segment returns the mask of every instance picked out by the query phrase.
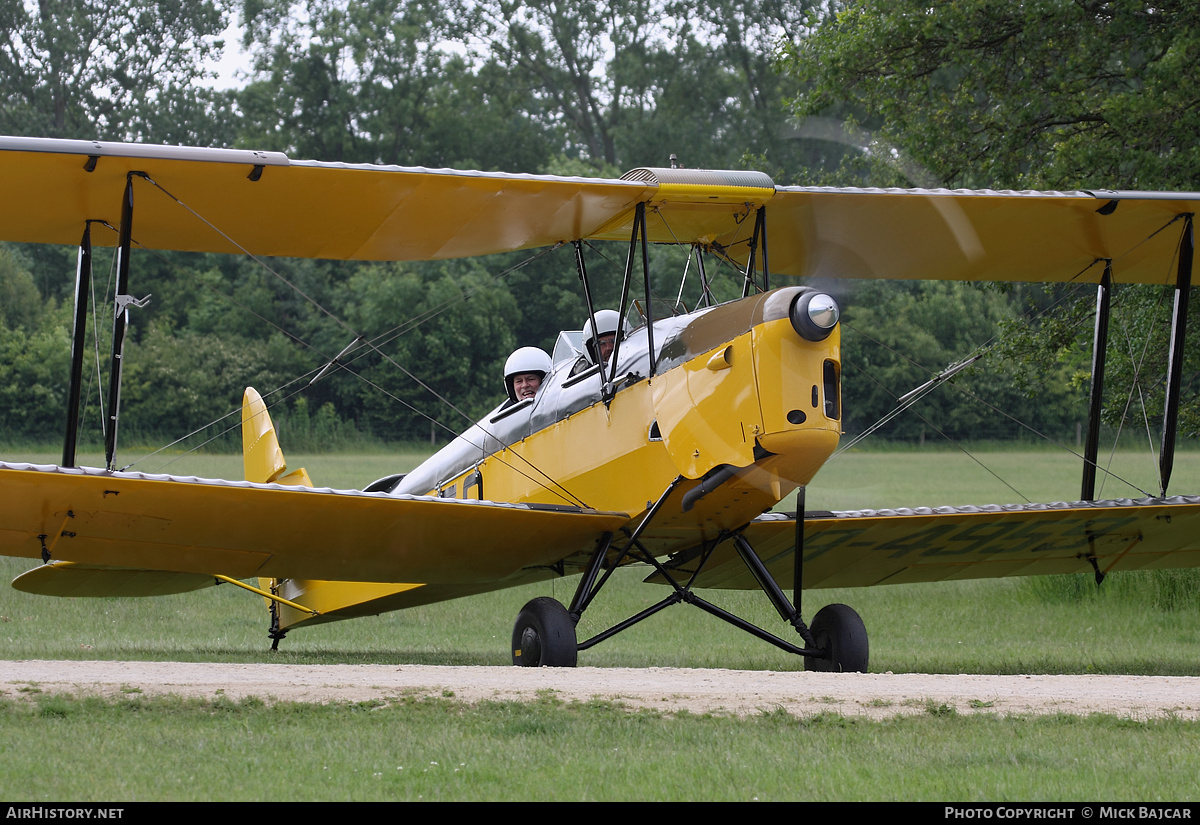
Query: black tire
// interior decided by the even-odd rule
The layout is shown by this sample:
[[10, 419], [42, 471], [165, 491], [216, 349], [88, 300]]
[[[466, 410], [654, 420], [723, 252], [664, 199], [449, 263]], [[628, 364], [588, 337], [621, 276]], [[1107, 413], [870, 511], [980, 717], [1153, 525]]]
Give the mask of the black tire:
[[517, 666], [536, 667], [576, 667], [578, 650], [575, 624], [564, 607], [553, 598], [539, 597], [528, 602], [521, 610], [514, 626], [512, 638], [513, 664]]
[[805, 657], [805, 670], [824, 672], [867, 672], [869, 653], [867, 632], [860, 616], [849, 606], [842, 604], [830, 604], [820, 610], [813, 619], [811, 629], [818, 649], [829, 651], [829, 658]]

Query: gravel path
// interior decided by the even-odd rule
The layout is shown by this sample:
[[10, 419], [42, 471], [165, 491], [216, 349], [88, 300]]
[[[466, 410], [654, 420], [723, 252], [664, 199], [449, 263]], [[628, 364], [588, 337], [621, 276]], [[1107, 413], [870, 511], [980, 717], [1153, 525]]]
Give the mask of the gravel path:
[[746, 715], [783, 708], [796, 716], [827, 712], [876, 718], [926, 711], [930, 705], [954, 707], [960, 713], [1034, 714], [1057, 713], [1106, 713], [1140, 720], [1167, 716], [1200, 719], [1200, 678], [1147, 676], [992, 676], [900, 674], [841, 674], [665, 668], [610, 668], [542, 669], [389, 665], [304, 665], [28, 660], [0, 662], [0, 697], [13, 698], [37, 696], [37, 690], [87, 695], [170, 694], [210, 698], [220, 695], [236, 699], [248, 696], [301, 702], [362, 701], [407, 695], [449, 697], [468, 702], [492, 700], [529, 700], [547, 692], [565, 701], [610, 700], [634, 707]]

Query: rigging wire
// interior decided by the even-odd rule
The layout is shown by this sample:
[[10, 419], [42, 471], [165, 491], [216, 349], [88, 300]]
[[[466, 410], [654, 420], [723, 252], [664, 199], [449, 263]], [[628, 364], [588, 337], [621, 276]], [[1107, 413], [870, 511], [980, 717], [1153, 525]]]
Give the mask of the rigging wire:
[[[1147, 331], [1146, 339], [1143, 343], [1142, 357], [1136, 363], [1130, 350], [1130, 360], [1135, 366], [1129, 394], [1122, 412], [1121, 421], [1113, 440], [1109, 458], [1109, 466], [1115, 458], [1115, 454], [1131, 402], [1134, 389], [1137, 389], [1148, 439], [1150, 456], [1156, 456], [1150, 425], [1140, 382], [1140, 378], [1145, 359], [1148, 353], [1153, 330], [1152, 325]], [[1177, 214], [1153, 232], [1124, 252], [1116, 260], [1120, 260], [1177, 222], [1185, 218], [1186, 214]], [[1178, 244], [1171, 258], [1166, 265], [1166, 274], [1161, 285], [1168, 288], [1171, 282], [1170, 273], [1177, 265], [1179, 250]], [[1166, 292], [1161, 290], [1155, 305], [1155, 311], [1162, 305]], [[1150, 495], [1124, 479], [1120, 479], [1145, 495]], [[1117, 478], [1121, 478], [1111, 473], [1105, 468], [1106, 477], [1110, 474]], [[1126, 335], [1127, 344], [1131, 339]], [[1102, 479], [1101, 490], [1104, 484]]]
[[[103, 395], [101, 365], [99, 345], [100, 336], [98, 326], [98, 308], [95, 291], [95, 278], [89, 278], [89, 284], [91, 304], [90, 319], [92, 324], [93, 338], [93, 349], [95, 372], [93, 377], [96, 383], [95, 387], [100, 415], [100, 427], [102, 437], [107, 435], [107, 418], [105, 414], [105, 400]], [[92, 395], [90, 388], [87, 394], [83, 412], [79, 416], [79, 427], [82, 428], [87, 414], [87, 407], [90, 402]], [[110, 261], [109, 276], [110, 282], [115, 264], [115, 250], [114, 257]], [[76, 437], [80, 434], [77, 430]]]
[[[663, 226], [671, 236], [672, 242], [666, 245], [681, 248], [688, 246], [689, 250], [680, 284], [679, 295], [674, 303], [656, 294], [651, 282], [651, 298], [662, 307], [669, 309], [672, 316], [679, 315], [678, 310], [681, 304], [681, 298], [691, 263], [692, 252], [699, 247], [695, 244], [687, 245], [681, 242], [659, 207], [651, 207], [651, 211], [657, 215]], [[614, 260], [606, 254], [603, 249], [595, 244], [589, 239], [582, 239], [583, 243], [605, 261], [616, 268], [623, 268], [623, 264]], [[711, 291], [706, 283], [702, 288], [702, 293], [699, 300], [703, 302], [704, 296], [703, 290], [707, 290], [711, 298]], [[684, 315], [690, 311], [683, 305]], [[634, 299], [631, 304], [639, 305], [638, 300]], [[643, 278], [649, 278], [648, 273], [643, 273]], [[625, 315], [625, 308], [622, 308], [622, 315]]]
[[[1008, 419], [1049, 443], [1062, 449], [1081, 460], [1086, 460], [1084, 456], [1061, 442], [1054, 439], [984, 399], [957, 383], [949, 382], [956, 390], [982, 405]], [[903, 353], [897, 351], [858, 329], [848, 325], [843, 322], [846, 327], [857, 334], [861, 335], [881, 347], [923, 369], [923, 367]], [[1098, 463], [1093, 464], [1107, 476], [1111, 476], [1148, 496], [1147, 492], [1133, 483], [1112, 471], [1107, 467], [1100, 467]], [[870, 434], [878, 430], [881, 426], [894, 418], [908, 406], [894, 410], [885, 416], [885, 419], [868, 428]], [[863, 369], [853, 364], [849, 364], [894, 398], [895, 394]], [[851, 444], [839, 448], [831, 457], [835, 457], [863, 439], [860, 435]], [[987, 353], [986, 345], [977, 350], [973, 357], [978, 358]], [[963, 448], [943, 433], [937, 432], [961, 450]], [[914, 412], [925, 423], [930, 424], [922, 415]], [[1000, 479], [1004, 483], [1016, 492], [1012, 486]], [[985, 467], [993, 475], [999, 478], [994, 472]], [[982, 467], [984, 465], [972, 456]], [[930, 423], [931, 428], [938, 430]], [[924, 397], [924, 393], [919, 397]]]
[[[502, 450], [494, 453], [492, 457], [522, 477], [558, 495], [565, 500], [585, 509], [591, 509], [588, 505], [551, 477], [546, 474], [522, 456], [514, 452], [513, 455], [520, 459], [562, 492], [558, 492], [546, 485], [545, 481], [532, 476], [503, 458], [501, 452], [512, 445], [506, 445]], [[374, 389], [413, 412], [424, 416], [453, 435], [454, 431], [435, 419], [426, 415], [411, 404], [395, 395], [359, 373], [350, 370], [343, 365], [338, 366], [366, 383]], [[234, 415], [240, 415], [240, 407], [184, 436], [142, 458], [148, 458]], [[325, 367], [316, 367], [284, 385], [263, 395], [264, 400], [294, 384], [300, 384], [309, 376]], [[240, 416], [238, 422], [215, 434], [189, 451], [193, 451], [241, 427]], [[271, 406], [283, 403], [307, 389], [309, 383], [305, 383], [299, 388], [277, 400]], [[183, 456], [179, 456], [161, 466], [166, 467]], [[472, 444], [479, 449], [483, 450], [482, 445]], [[121, 469], [127, 470], [132, 464]]]
[[[881, 348], [885, 349], [923, 371], [927, 371], [928, 368], [901, 352], [843, 321], [843, 326], [871, 341]], [[976, 348], [974, 353], [956, 364], [946, 368], [942, 374], [952, 371], [957, 372], [969, 362], [973, 362], [993, 346], [1000, 333], [997, 333]], [[885, 423], [895, 418], [898, 414], [913, 405], [910, 403], [887, 414], [884, 419], [871, 426], [848, 445], [836, 451], [835, 455], [856, 444], [866, 436], [876, 431]], [[1045, 308], [1034, 313], [1026, 313], [1026, 320], [1030, 321], [1049, 312], [1077, 293], [1077, 289], [1072, 292], [1061, 296]], [[936, 374], [932, 380], [901, 397], [896, 396], [890, 389], [879, 384], [880, 388], [897, 400], [905, 399], [924, 388], [928, 388], [918, 396], [923, 397], [931, 391], [938, 377]], [[1075, 283], [1080, 276], [1102, 261], [1096, 258], [1065, 283]], [[1032, 428], [1014, 418], [1012, 420], [1036, 433]], [[1048, 436], [1041, 436], [1049, 440]], [[865, 374], [864, 370], [858, 369]]]
[[683, 273], [680, 280], [680, 286], [674, 306], [672, 309], [672, 315], [677, 314], [677, 311], [682, 304], [686, 315], [687, 307], [682, 302], [682, 293], [686, 284], [687, 278], [692, 260], [692, 255], [689, 249]]
[[[107, 437], [107, 419], [104, 394], [103, 379], [99, 345], [100, 337], [98, 326], [99, 305], [96, 299], [94, 278], [89, 278], [89, 286], [91, 294], [91, 316], [93, 331], [93, 349], [95, 361], [95, 367], [96, 393], [100, 415], [100, 427], [102, 436]], [[114, 275], [117, 265], [118, 249], [114, 246], [108, 273], [108, 278], [105, 289], [106, 294], [113, 290]], [[119, 231], [105, 220], [95, 221], [119, 235]], [[82, 414], [79, 417], [81, 427], [86, 415]], [[91, 392], [87, 396], [90, 402]], [[86, 403], [83, 411], [86, 413]]]
[[[353, 329], [335, 314], [300, 289], [287, 278], [268, 265], [259, 257], [250, 252], [214, 225], [151, 178], [145, 177], [144, 179], [192, 214], [273, 275], [340, 326], [354, 334], [357, 340], [362, 340], [365, 346], [374, 352], [471, 424], [477, 424], [474, 420], [458, 407], [400, 364], [393, 358], [379, 348], [374, 339], [367, 339]], [[496, 459], [528, 479], [561, 496], [565, 494], [564, 500], [570, 501], [586, 509], [590, 509], [588, 505], [559, 482], [543, 471], [518, 452], [512, 451], [513, 455], [550, 483], [549, 487], [542, 481], [535, 479], [507, 462], [500, 456], [500, 452], [508, 451], [511, 446], [490, 433], [483, 426], [479, 425], [484, 434], [493, 438], [503, 446], [501, 450], [493, 454]], [[426, 320], [430, 319], [451, 306], [469, 298], [472, 293], [485, 287], [481, 284], [476, 290], [472, 290], [456, 299], [444, 302], [441, 308], [436, 311], [428, 311], [425, 318], [402, 325], [403, 329], [383, 342], [388, 343]], [[411, 410], [427, 418], [433, 423], [452, 433], [451, 429], [441, 422], [427, 415], [366, 379], [360, 374], [346, 368], [344, 364], [338, 364], [339, 368], [344, 369], [394, 400], [403, 404]], [[504, 271], [500, 276], [505, 276], [557, 248], [561, 243], [552, 247], [542, 250]], [[242, 307], [294, 340], [320, 354], [318, 350], [260, 315], [245, 307]], [[232, 415], [236, 411], [232, 411], [206, 426], [210, 426]], [[213, 438], [235, 429], [231, 427]], [[390, 335], [396, 328], [384, 335]], [[333, 363], [327, 357], [323, 360]], [[228, 298], [215, 290], [218, 295]], [[230, 302], [241, 305], [229, 298]], [[126, 468], [133, 466], [134, 462]]]
[[[445, 424], [420, 410], [413, 405], [342, 363], [337, 363], [338, 367], [395, 402], [435, 424], [453, 436], [458, 435]], [[304, 382], [307, 377], [326, 370], [333, 364], [329, 363], [312, 369], [280, 387], [263, 394], [264, 400], [290, 386], [302, 384], [298, 388], [273, 402], [269, 407], [284, 403], [307, 389], [317, 378]], [[562, 492], [557, 494], [566, 500], [586, 509], [590, 509], [587, 504], [522, 456], [514, 452], [515, 456], [520, 459]], [[215, 420], [139, 459], [143, 460], [163, 451], [232, 416], [240, 414], [242, 408], [238, 407]], [[498, 453], [494, 455], [497, 461], [533, 483], [545, 487], [553, 493], [543, 480], [534, 477], [507, 461]], [[238, 422], [224, 429], [187, 451], [192, 452], [231, 432], [241, 426], [240, 417]], [[182, 454], [162, 465], [159, 470], [182, 458]], [[134, 462], [121, 469], [127, 470], [138, 462]], [[482, 451], [482, 445], [472, 444]]]
[[[920, 413], [913, 409], [913, 414], [934, 431], [1004, 485], [1028, 503], [1031, 500], [984, 463], [957, 441], [949, 436]], [[869, 430], [873, 432], [900, 413], [911, 408], [915, 402], [926, 395], [936, 385], [932, 381], [925, 385], [931, 388], [920, 395], [909, 404], [900, 406]], [[871, 375], [861, 368], [851, 364], [861, 374], [874, 383], [894, 398], [895, 394]], [[830, 457], [829, 462], [860, 441], [865, 435], [855, 439], [852, 443], [840, 448]]]
[[[1153, 324], [1147, 330], [1140, 357], [1136, 357], [1132, 349], [1132, 338], [1123, 324], [1121, 327], [1129, 353], [1130, 362], [1134, 367], [1130, 387], [1117, 431], [1114, 436], [1108, 461], [1110, 467], [1115, 458], [1116, 451], [1135, 391], [1138, 397], [1146, 432], [1153, 467], [1154, 446], [1150, 423], [1141, 384], [1143, 369], [1153, 334]], [[1161, 306], [1166, 293], [1160, 290], [1155, 306], [1155, 311]], [[1099, 488], [1101, 493], [1107, 477], [1107, 468], [1106, 475]]]
[[[682, 303], [682, 295], [692, 260], [693, 252], [697, 251], [697, 245], [692, 244], [688, 246], [688, 251], [677, 297], [675, 303], [671, 306], [672, 316], [677, 315], [677, 311], [682, 304], [684, 309], [684, 315], [688, 313], [687, 305]], [[653, 210], [670, 234], [674, 244], [678, 248], [683, 248], [684, 244], [679, 239], [670, 224], [662, 213], [661, 208], [656, 206]], [[701, 295], [697, 302], [703, 301], [708, 288], [702, 279], [701, 288]]]
[[[1043, 433], [965, 388], [954, 384], [957, 390], [984, 406], [1008, 419], [1051, 444], [1064, 450], [1082, 461], [1087, 460], [1084, 456], [1062, 443]], [[1113, 471], [1108, 467], [1102, 467], [1096, 462], [1092, 462], [1094, 466], [1108, 477], [1109, 476], [1140, 492], [1148, 498], [1152, 495], [1137, 485]]]
[[[831, 459], [854, 446], [902, 413], [969, 363], [981, 357], [992, 347], [998, 334], [977, 348], [972, 355], [945, 370], [930, 381], [900, 398], [857, 365], [849, 364], [898, 401], [909, 399], [908, 403], [902, 403], [847, 444], [840, 447], [833, 455]], [[1083, 460], [1082, 455], [990, 403], [955, 382], [950, 382], [958, 391], [1007, 418], [1032, 433]], [[843, 320], [843, 326], [923, 370], [924, 366], [859, 329], [848, 324]], [[1073, 293], [1065, 294], [1049, 306], [1031, 315], [1026, 314], [1028, 321], [1047, 313], [1076, 294], [1077, 290]], [[1113, 472], [1110, 467], [1101, 467], [1096, 462], [1096, 466], [1107, 476], [1111, 476], [1148, 496], [1144, 490]], [[970, 455], [963, 447], [930, 423], [918, 413], [914, 412], [924, 422], [959, 449]], [[1094, 261], [1070, 279], [1069, 283], [1075, 283], [1082, 289], [1086, 282], [1077, 282], [1079, 277], [1098, 262]], [[1016, 493], [1020, 493], [975, 457], [970, 457]]]

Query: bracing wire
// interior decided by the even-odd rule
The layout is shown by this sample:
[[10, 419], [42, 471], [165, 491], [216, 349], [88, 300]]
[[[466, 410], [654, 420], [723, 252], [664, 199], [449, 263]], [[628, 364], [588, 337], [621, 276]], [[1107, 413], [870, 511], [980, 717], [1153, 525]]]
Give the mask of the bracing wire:
[[[91, 317], [93, 329], [93, 347], [95, 366], [96, 392], [99, 411], [102, 436], [106, 437], [108, 421], [104, 396], [102, 367], [100, 357], [100, 335], [98, 325], [99, 304], [97, 302], [95, 292], [95, 278], [89, 278], [91, 305]], [[105, 292], [110, 293], [113, 289], [113, 281], [117, 263], [117, 250], [115, 246], [110, 261]], [[117, 230], [106, 221], [96, 221], [116, 234]], [[85, 419], [82, 413], [79, 417], [81, 423]], [[90, 401], [91, 394], [89, 392], [88, 397]]]
[[[1142, 385], [1143, 368], [1148, 354], [1154, 329], [1148, 327], [1140, 356], [1136, 357], [1132, 347], [1132, 340], [1126, 328], [1122, 326], [1131, 364], [1134, 365], [1133, 374], [1118, 428], [1114, 436], [1108, 460], [1108, 467], [1114, 461], [1121, 434], [1135, 393], [1137, 394], [1148, 441], [1151, 456], [1154, 455], [1153, 437], [1144, 398]], [[1101, 480], [1100, 491], [1101, 493], [1108, 476], [1107, 468], [1105, 468], [1105, 477]], [[1162, 305], [1164, 294], [1161, 290], [1155, 309]]]
[[[362, 340], [365, 346], [375, 352], [382, 358], [471, 424], [475, 422], [462, 410], [380, 349], [375, 339], [368, 339], [356, 332], [334, 313], [306, 293], [260, 258], [252, 253], [218, 228], [151, 178], [145, 176], [145, 180], [192, 214], [241, 251], [340, 326], [354, 334], [356, 340]], [[440, 307], [426, 313], [422, 319], [407, 322], [402, 330], [393, 334], [396, 328], [383, 335], [391, 335], [384, 343], [389, 342], [405, 332], [432, 318], [450, 306], [468, 298], [473, 292], [483, 288], [482, 285], [451, 301], [447, 301]], [[551, 484], [547, 489], [561, 491], [560, 495], [565, 493], [565, 500], [571, 501], [582, 507], [588, 508], [584, 502], [543, 471], [538, 468], [520, 453], [513, 452], [514, 456], [527, 465], [536, 473]], [[454, 432], [441, 422], [421, 412], [414, 407], [382, 389], [359, 374], [346, 368], [344, 364], [338, 364], [339, 368], [344, 369], [394, 400], [403, 404], [411, 410], [427, 418], [450, 433]], [[505, 270], [500, 276], [505, 276], [558, 247], [556, 245], [535, 254], [518, 264]], [[251, 310], [245, 309], [299, 343], [320, 354], [317, 350], [290, 333]], [[496, 452], [495, 457], [500, 461], [535, 483], [546, 486], [546, 482], [535, 479], [509, 464]], [[233, 414], [232, 410], [212, 424], [216, 423]], [[323, 356], [323, 360], [332, 364], [330, 359]], [[216, 293], [232, 301], [229, 297], [218, 292]], [[234, 428], [231, 427], [223, 432], [228, 432]], [[485, 429], [485, 435], [490, 435]]]
[[[995, 342], [997, 336], [977, 347], [972, 355], [947, 369], [929, 381], [902, 397], [896, 396], [879, 382], [854, 365], [849, 364], [901, 402], [895, 408], [835, 452], [831, 459], [846, 451], [893, 420], [950, 378], [965, 365], [983, 356]], [[1050, 443], [1083, 460], [1082, 455], [974, 394], [957, 383], [949, 382], [960, 392]], [[962, 446], [939, 430], [918, 413], [914, 413], [925, 423], [1016, 493], [1021, 494]], [[861, 330], [842, 321], [844, 327], [922, 369], [923, 366]], [[1107, 476], [1111, 476], [1148, 496], [1144, 490], [1113, 472], [1109, 467], [1096, 466]], [[1070, 295], [1065, 295], [1033, 316], [1027, 316], [1028, 321], [1045, 314], [1068, 299]], [[1074, 276], [1069, 282], [1076, 282], [1081, 275], [1098, 262], [1094, 261]]]

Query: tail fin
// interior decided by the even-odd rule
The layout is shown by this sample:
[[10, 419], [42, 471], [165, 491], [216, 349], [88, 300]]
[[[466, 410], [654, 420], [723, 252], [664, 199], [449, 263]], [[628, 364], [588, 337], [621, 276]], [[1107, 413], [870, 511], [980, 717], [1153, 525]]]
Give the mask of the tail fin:
[[[254, 388], [247, 387], [243, 395], [242, 414], [243, 457], [245, 479], [251, 482], [313, 487], [312, 482], [305, 469], [301, 468], [290, 473], [265, 404], [260, 395]], [[272, 618], [269, 636], [273, 639], [272, 650], [276, 650], [286, 631], [281, 628], [279, 604], [270, 599], [264, 599]], [[276, 592], [282, 584], [282, 580], [259, 577], [258, 582], [260, 589]], [[301, 621], [307, 614], [298, 613]]]
[[[260, 587], [301, 605], [310, 606], [320, 612], [316, 615], [268, 600], [272, 621], [269, 635], [273, 640], [272, 650], [290, 629], [304, 622], [322, 622], [364, 615], [372, 615], [437, 599], [424, 599], [410, 593], [407, 597], [401, 595], [424, 586], [411, 583], [373, 583], [259, 578]], [[265, 404], [255, 389], [247, 388], [243, 399], [242, 414], [244, 468], [246, 481], [269, 482], [294, 486], [314, 486], [304, 468], [289, 472]]]
[[313, 487], [312, 481], [303, 467], [290, 473], [265, 404], [255, 389], [247, 387], [244, 394], [242, 408], [242, 425], [244, 474], [247, 481], [262, 483], [272, 482], [285, 485]]

